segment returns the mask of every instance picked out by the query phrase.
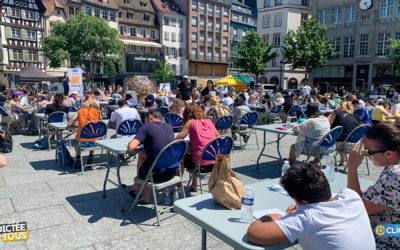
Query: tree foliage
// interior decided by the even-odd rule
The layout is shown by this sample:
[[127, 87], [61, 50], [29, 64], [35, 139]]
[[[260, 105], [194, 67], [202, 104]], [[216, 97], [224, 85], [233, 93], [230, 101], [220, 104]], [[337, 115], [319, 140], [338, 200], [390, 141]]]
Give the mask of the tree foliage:
[[390, 43], [389, 48], [392, 49], [393, 53], [390, 55], [384, 56], [382, 57], [390, 61], [390, 63], [394, 66], [394, 70], [399, 73], [400, 69], [400, 40], [393, 39], [389, 39]]
[[76, 16], [72, 16], [65, 22], [56, 22], [50, 32], [50, 36], [42, 37], [42, 41], [44, 54], [49, 60], [49, 66], [53, 68], [57, 68], [61, 67], [64, 60], [69, 60], [72, 67], [83, 67], [86, 61], [90, 61], [92, 66], [90, 70], [93, 75], [97, 68], [103, 66], [106, 72], [109, 76], [116, 75], [116, 63], [123, 65], [123, 59], [120, 55], [124, 47], [123, 42], [118, 39], [118, 31], [109, 27], [103, 19], [90, 16], [80, 10]]
[[316, 67], [326, 65], [328, 58], [329, 58], [336, 54], [336, 53], [332, 47], [332, 39], [327, 39], [326, 34], [330, 27], [328, 26], [320, 26], [315, 19], [310, 19], [308, 20], [303, 20], [297, 31], [290, 30], [284, 37], [284, 44], [282, 49], [282, 53], [288, 64], [290, 64], [293, 69], [306, 66], [306, 64], [310, 67]]
[[264, 69], [269, 61], [276, 56], [276, 52], [272, 51], [272, 44], [269, 46], [267, 46], [265, 41], [261, 38], [259, 34], [253, 31], [245, 36], [240, 46], [238, 53], [237, 63], [239, 67], [244, 69], [245, 71], [256, 75], [258, 80], [258, 75], [263, 73]]
[[175, 75], [171, 66], [171, 65], [164, 60], [157, 59], [157, 62], [158, 66], [154, 73], [152, 74], [150, 74], [150, 76], [156, 79], [157, 83], [163, 83], [166, 81], [171, 81], [175, 80]]

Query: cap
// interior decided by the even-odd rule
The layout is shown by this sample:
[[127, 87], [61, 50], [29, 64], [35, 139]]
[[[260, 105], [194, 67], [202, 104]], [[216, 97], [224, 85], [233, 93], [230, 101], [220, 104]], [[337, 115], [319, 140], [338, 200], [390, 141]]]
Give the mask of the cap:
[[218, 104], [219, 100], [220, 99], [216, 96], [215, 96], [210, 99], [210, 103], [212, 106], [216, 106]]
[[188, 79], [188, 77], [189, 76], [185, 75], [184, 74], [183, 79]]
[[73, 91], [72, 93], [71, 91], [71, 95], [76, 94], [74, 95], [78, 95], [78, 92], [77, 91]]

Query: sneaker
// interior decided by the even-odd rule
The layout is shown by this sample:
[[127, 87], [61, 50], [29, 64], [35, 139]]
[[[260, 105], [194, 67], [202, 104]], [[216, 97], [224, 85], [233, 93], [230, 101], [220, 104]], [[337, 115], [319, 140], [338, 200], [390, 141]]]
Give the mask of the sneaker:
[[246, 145], [250, 137], [250, 135], [244, 135], [244, 142]]
[[86, 165], [92, 165], [93, 163], [93, 155], [89, 155], [89, 157], [86, 162]]

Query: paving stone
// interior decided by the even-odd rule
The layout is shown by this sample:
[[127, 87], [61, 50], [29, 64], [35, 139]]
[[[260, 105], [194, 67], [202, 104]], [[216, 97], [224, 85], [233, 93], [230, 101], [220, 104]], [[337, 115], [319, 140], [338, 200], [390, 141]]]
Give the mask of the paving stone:
[[10, 176], [4, 176], [4, 178], [6, 185], [29, 184], [27, 183], [37, 182], [42, 180], [38, 174], [36, 173], [33, 173], [29, 174], [18, 174]]
[[15, 211], [13, 205], [11, 201], [11, 199], [7, 198], [9, 199], [1, 199], [0, 202], [0, 215], [9, 214], [14, 213]]

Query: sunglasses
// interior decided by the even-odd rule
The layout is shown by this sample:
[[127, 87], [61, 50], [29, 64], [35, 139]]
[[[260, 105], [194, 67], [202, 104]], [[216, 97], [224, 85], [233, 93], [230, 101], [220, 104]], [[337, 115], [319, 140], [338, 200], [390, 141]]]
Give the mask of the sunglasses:
[[379, 150], [377, 151], [368, 151], [367, 155], [370, 156], [371, 156], [378, 153], [383, 153], [387, 151], [388, 150]]

